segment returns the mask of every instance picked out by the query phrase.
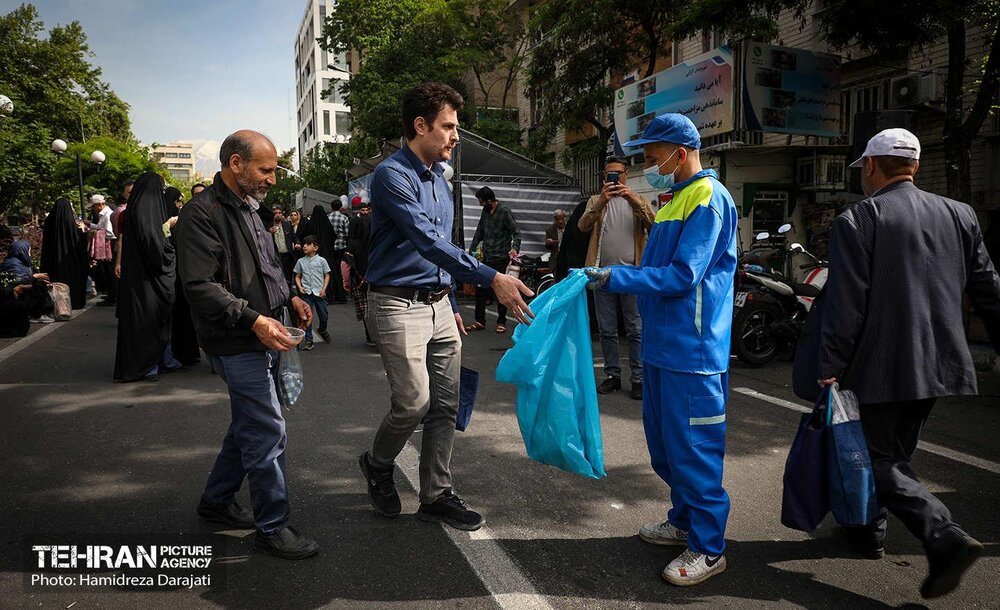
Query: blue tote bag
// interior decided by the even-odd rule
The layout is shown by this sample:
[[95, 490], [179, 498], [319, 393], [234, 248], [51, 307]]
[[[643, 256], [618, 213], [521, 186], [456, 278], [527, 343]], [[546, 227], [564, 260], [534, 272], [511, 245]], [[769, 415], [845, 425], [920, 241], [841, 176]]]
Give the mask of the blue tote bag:
[[789, 528], [809, 532], [815, 531], [830, 509], [827, 469], [827, 446], [829, 431], [826, 420], [830, 399], [830, 391], [820, 391], [813, 411], [802, 416], [798, 430], [786, 461], [783, 479], [783, 490], [781, 510], [781, 523]]
[[602, 444], [586, 295], [587, 276], [580, 270], [573, 270], [569, 276], [540, 295], [530, 304], [536, 317], [530, 325], [518, 325], [513, 334], [514, 346], [502, 358], [496, 370], [497, 381], [517, 385], [517, 418], [528, 456], [539, 462], [595, 479], [605, 476]]
[[859, 405], [853, 393], [847, 390], [841, 391], [835, 383], [829, 390], [829, 406], [827, 410], [828, 440], [826, 445], [827, 455], [827, 478], [829, 487], [830, 507], [838, 523], [845, 526], [866, 526], [878, 516], [879, 508], [876, 497], [874, 476], [860, 417]]
[[459, 431], [465, 431], [469, 425], [474, 407], [478, 390], [479, 380], [479, 372], [461, 365], [460, 374], [459, 407], [456, 419], [456, 429]]

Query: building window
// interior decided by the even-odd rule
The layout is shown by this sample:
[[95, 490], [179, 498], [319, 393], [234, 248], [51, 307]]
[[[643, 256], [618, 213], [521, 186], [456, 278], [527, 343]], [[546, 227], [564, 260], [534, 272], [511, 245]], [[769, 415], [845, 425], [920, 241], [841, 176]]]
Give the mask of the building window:
[[537, 89], [531, 89], [528, 93], [529, 97], [530, 111], [530, 126], [536, 126], [541, 122], [543, 117], [542, 105], [542, 98]]
[[706, 53], [712, 49], [712, 31], [709, 27], [709, 29], [703, 29], [701, 33], [701, 44], [702, 52]]
[[328, 136], [331, 135], [330, 114], [330, 110], [323, 110], [323, 133]]
[[335, 112], [335, 121], [336, 133], [342, 135], [350, 135], [352, 128], [352, 119], [350, 113], [346, 112], [338, 112]]
[[678, 65], [682, 60], [682, 54], [681, 45], [676, 41], [672, 41], [672, 65]]
[[311, 137], [312, 139], [314, 134], [313, 127], [313, 122], [311, 119], [307, 125], [307, 137], [311, 139]]

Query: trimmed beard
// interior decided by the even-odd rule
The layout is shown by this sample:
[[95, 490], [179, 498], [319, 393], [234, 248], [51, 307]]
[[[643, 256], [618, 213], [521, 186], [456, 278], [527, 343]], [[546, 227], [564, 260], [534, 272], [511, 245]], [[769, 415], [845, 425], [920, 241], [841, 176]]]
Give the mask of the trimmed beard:
[[235, 174], [236, 181], [245, 195], [249, 196], [259, 203], [265, 200], [269, 190], [269, 188], [266, 184], [262, 186], [257, 185], [247, 179], [241, 174]]

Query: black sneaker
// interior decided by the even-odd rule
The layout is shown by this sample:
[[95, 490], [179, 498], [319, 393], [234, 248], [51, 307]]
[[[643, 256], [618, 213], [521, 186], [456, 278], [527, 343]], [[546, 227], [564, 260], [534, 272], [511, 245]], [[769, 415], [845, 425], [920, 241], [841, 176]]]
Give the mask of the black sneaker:
[[360, 468], [366, 479], [369, 499], [371, 504], [377, 513], [386, 517], [397, 517], [401, 511], [401, 502], [393, 481], [394, 465], [384, 469], [380, 469], [371, 464], [368, 450], [359, 457]]
[[478, 513], [469, 509], [464, 501], [449, 489], [432, 504], [421, 503], [416, 515], [418, 519], [428, 522], [443, 522], [457, 529], [468, 531], [474, 531], [480, 529], [485, 523], [484, 517]]
[[218, 505], [208, 503], [203, 497], [200, 501], [197, 510], [198, 515], [203, 519], [207, 521], [223, 524], [238, 529], [250, 529], [254, 528], [254, 517], [253, 513], [250, 509], [242, 507], [235, 501], [228, 505]]
[[622, 387], [621, 380], [616, 377], [610, 376], [598, 387], [597, 392], [600, 394], [607, 394], [621, 389]]
[[954, 539], [945, 551], [927, 549], [929, 572], [921, 588], [921, 596], [926, 599], [941, 597], [953, 591], [959, 584], [963, 574], [984, 552], [984, 546], [966, 533], [952, 535]]
[[305, 351], [313, 350], [314, 346], [314, 342], [308, 338], [304, 340], [301, 350]]
[[324, 330], [322, 330], [318, 332], [325, 342], [330, 343], [331, 341], [331, 337], [328, 331]]
[[630, 398], [634, 400], [643, 400], [643, 389], [642, 382], [631, 382]]
[[254, 546], [256, 550], [281, 558], [291, 560], [304, 559], [317, 554], [319, 550], [319, 546], [317, 542], [301, 535], [291, 527], [287, 526], [270, 535], [266, 535], [257, 530]]

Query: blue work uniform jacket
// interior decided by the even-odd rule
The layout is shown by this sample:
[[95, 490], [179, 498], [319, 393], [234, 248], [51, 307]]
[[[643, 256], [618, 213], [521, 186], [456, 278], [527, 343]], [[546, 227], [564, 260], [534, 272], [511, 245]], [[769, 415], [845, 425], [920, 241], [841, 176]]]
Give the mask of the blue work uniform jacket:
[[718, 179], [715, 170], [703, 170], [672, 188], [673, 199], [656, 214], [640, 267], [614, 266], [607, 287], [612, 292], [638, 295], [638, 308], [643, 322], [641, 357], [644, 363], [677, 372], [696, 374], [716, 374], [728, 371], [737, 249], [736, 233], [738, 214], [731, 196]]

